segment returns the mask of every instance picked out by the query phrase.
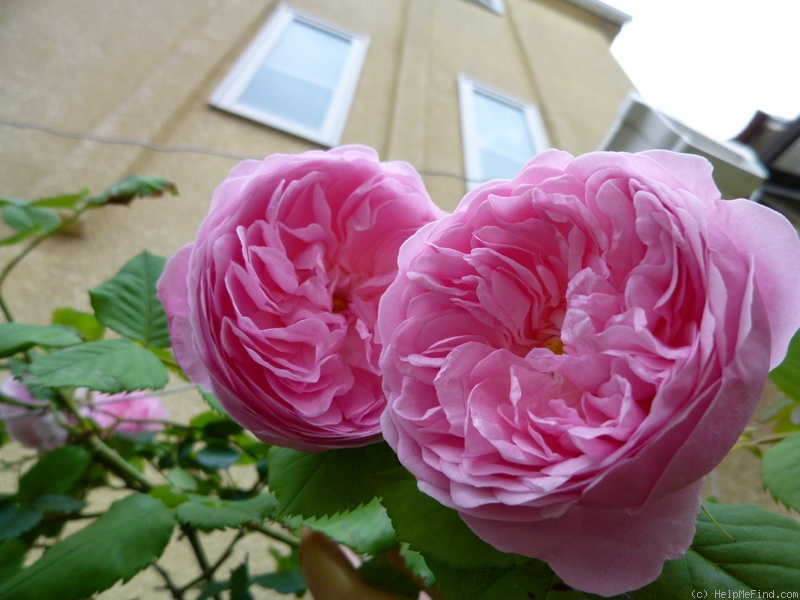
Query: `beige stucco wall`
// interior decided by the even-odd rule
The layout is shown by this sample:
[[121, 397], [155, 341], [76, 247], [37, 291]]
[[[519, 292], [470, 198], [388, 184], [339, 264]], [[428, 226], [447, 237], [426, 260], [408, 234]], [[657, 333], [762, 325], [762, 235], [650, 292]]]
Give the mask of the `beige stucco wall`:
[[[101, 282], [143, 248], [167, 256], [193, 237], [214, 189], [239, 158], [318, 148], [312, 143], [209, 107], [207, 98], [278, 4], [276, 0], [115, 0], [6, 0], [0, 10], [0, 195], [34, 197], [78, 190], [86, 184], [95, 192], [130, 173], [164, 176], [176, 182], [181, 193], [178, 199], [151, 200], [90, 215], [82, 229], [45, 246], [29, 263], [27, 274], [10, 278], [5, 291], [19, 318], [44, 322], [55, 305], [86, 305], [84, 287]], [[594, 149], [613, 122], [618, 104], [632, 86], [607, 50], [615, 28], [599, 18], [562, 0], [506, 0], [506, 14], [502, 17], [469, 0], [289, 0], [286, 5], [370, 37], [370, 46], [342, 142], [374, 146], [385, 160], [408, 160], [422, 173], [433, 199], [451, 210], [465, 192], [456, 78], [460, 73], [540, 107], [552, 144], [577, 154]]]

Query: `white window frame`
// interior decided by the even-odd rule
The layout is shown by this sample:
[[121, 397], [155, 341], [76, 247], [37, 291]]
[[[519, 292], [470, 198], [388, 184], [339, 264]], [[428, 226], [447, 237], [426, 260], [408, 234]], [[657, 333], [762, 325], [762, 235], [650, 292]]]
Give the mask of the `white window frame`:
[[[280, 5], [209, 98], [209, 103], [218, 108], [284, 131], [327, 147], [337, 146], [340, 142], [370, 42], [367, 36], [344, 30], [293, 10], [284, 5]], [[318, 129], [301, 124], [277, 114], [242, 104], [239, 100], [264, 62], [287, 30], [295, 21], [346, 40], [351, 44], [337, 85], [331, 98], [323, 123]]]
[[458, 81], [464, 164], [468, 190], [473, 188], [488, 180], [483, 174], [480, 158], [480, 148], [477, 137], [474, 98], [476, 92], [508, 105], [521, 111], [524, 119], [534, 155], [550, 147], [550, 143], [545, 126], [538, 108], [534, 105], [511, 97], [503, 93], [476, 82], [464, 76], [459, 76]]
[[473, 0], [476, 2], [491, 10], [496, 13], [500, 15], [504, 15], [504, 0]]

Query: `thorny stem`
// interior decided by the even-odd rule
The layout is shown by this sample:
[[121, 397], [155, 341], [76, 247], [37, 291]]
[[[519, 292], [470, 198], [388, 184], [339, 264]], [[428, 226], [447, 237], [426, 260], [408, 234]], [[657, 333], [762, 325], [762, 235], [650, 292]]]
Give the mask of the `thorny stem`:
[[273, 539], [286, 544], [293, 548], [299, 548], [299, 540], [295, 537], [254, 521], [252, 521], [244, 525], [247, 529], [261, 533]]
[[792, 435], [797, 432], [791, 431], [788, 432], [776, 433], [757, 439], [742, 440], [740, 439], [734, 447], [733, 450], [739, 450], [743, 449], [754, 450], [759, 450], [761, 445], [770, 444], [775, 444]]
[[[201, 570], [202, 576], [208, 583], [212, 583], [215, 570], [210, 566], [204, 550], [197, 534], [197, 530], [189, 525], [182, 524], [180, 527], [190, 544], [194, 553]], [[216, 600], [221, 600], [221, 597], [218, 593], [213, 596]]]
[[110, 468], [132, 488], [138, 491], [146, 493], [152, 490], [155, 486], [143, 474], [95, 435], [90, 435], [87, 440], [88, 444], [96, 453], [102, 462]]
[[[240, 530], [234, 538], [228, 545], [225, 550], [210, 568], [212, 576], [232, 554], [235, 546], [246, 533], [244, 530]], [[205, 579], [204, 574], [192, 580], [177, 590], [181, 596], [187, 591]]]
[[182, 600], [186, 589], [179, 588], [174, 584], [168, 572], [157, 563], [154, 561], [151, 566], [162, 578], [164, 580], [165, 586], [169, 591], [175, 600]]

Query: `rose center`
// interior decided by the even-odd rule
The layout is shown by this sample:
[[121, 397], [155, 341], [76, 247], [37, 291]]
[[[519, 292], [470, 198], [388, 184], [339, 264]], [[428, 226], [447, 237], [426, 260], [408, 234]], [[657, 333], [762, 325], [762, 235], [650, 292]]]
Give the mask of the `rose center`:
[[560, 355], [564, 355], [564, 343], [558, 338], [549, 338], [544, 344], [545, 349], [546, 348], [555, 354]]
[[348, 307], [348, 301], [340, 294], [337, 293], [332, 296], [332, 313], [339, 313], [345, 311]]

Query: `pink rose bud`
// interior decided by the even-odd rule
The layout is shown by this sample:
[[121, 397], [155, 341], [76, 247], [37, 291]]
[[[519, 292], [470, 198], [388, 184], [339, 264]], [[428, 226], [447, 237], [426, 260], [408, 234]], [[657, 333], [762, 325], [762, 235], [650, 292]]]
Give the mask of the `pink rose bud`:
[[378, 362], [382, 346], [374, 330], [379, 299], [397, 272], [397, 255], [400, 245], [421, 226], [442, 215], [429, 198], [417, 173], [407, 163], [380, 163], [374, 150], [350, 145], [326, 152], [314, 151], [298, 155], [276, 155], [238, 165], [215, 192], [209, 213], [200, 227], [195, 241], [181, 249], [168, 263], [157, 289], [166, 309], [174, 352], [180, 365], [195, 383], [214, 393], [233, 418], [265, 442], [307, 451], [364, 445], [380, 438], [380, 415], [386, 405]]
[[21, 403], [29, 405], [30, 409], [0, 401], [0, 419], [5, 421], [6, 430], [10, 438], [24, 446], [42, 452], [49, 451], [64, 445], [67, 441], [69, 436], [67, 431], [59, 424], [54, 414], [50, 411], [48, 402], [33, 397], [28, 388], [18, 381], [12, 378], [8, 378], [0, 384], [0, 394]]
[[155, 432], [163, 430], [163, 421], [167, 419], [168, 413], [160, 398], [140, 392], [115, 394], [110, 395], [98, 392], [92, 392], [90, 405], [82, 407], [82, 414], [96, 422], [100, 428], [109, 432], [132, 435], [150, 431]]
[[545, 560], [566, 583], [577, 589], [608, 596], [639, 588], [658, 577], [666, 560], [682, 556], [692, 541], [702, 478], [722, 460], [744, 430], [762, 393], [768, 371], [781, 361], [800, 322], [800, 245], [794, 228], [776, 212], [748, 200], [721, 201], [708, 162], [698, 157], [658, 151], [637, 154], [593, 153], [578, 157], [549, 150], [530, 161], [513, 180], [489, 182], [467, 194], [455, 213], [421, 229], [401, 247], [399, 275], [381, 300], [377, 329], [385, 347], [381, 362], [389, 404], [383, 419], [384, 435], [425, 492], [456, 511], [477, 535], [499, 549]]

